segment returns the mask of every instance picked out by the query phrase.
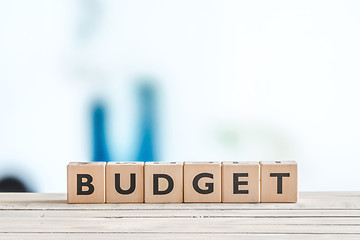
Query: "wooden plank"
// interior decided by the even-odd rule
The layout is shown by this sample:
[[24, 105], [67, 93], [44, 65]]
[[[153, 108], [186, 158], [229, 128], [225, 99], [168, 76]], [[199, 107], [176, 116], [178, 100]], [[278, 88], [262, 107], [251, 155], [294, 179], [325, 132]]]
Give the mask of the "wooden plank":
[[48, 219], [27, 219], [9, 218], [0, 220], [0, 233], [17, 232], [52, 232], [63, 233], [70, 232], [115, 233], [140, 233], [195, 233], [222, 233], [226, 234], [235, 233], [274, 233], [278, 234], [287, 233], [292, 234], [296, 233], [311, 234], [328, 234], [332, 233], [351, 234], [360, 234], [360, 223], [359, 219], [319, 219], [279, 219], [275, 218], [270, 220], [259, 219], [253, 218], [249, 219], [229, 218], [191, 218], [187, 219], [169, 218], [125, 218], [116, 219], [90, 218], [86, 218], [70, 219], [66, 218]]
[[349, 225], [360, 226], [360, 217], [352, 218], [344, 217], [334, 218], [304, 217], [284, 218], [269, 218], [265, 217], [249, 218], [250, 217], [238, 218], [234, 217], [230, 218], [223, 217], [219, 218], [201, 218], [203, 217], [195, 218], [190, 218], [190, 220], [187, 218], [153, 218], [149, 217], [143, 218], [138, 217], [136, 218], [119, 218], [97, 217], [90, 216], [86, 217], [74, 217], [70, 218], [66, 217], [52, 217], [28, 218], [24, 217], [20, 219], [17, 217], [5, 217], [0, 218], [0, 223], [4, 223], [4, 227], [0, 226], [0, 230], [4, 230], [5, 227], [7, 227], [7, 221], [10, 227], [11, 224], [16, 224], [22, 222], [28, 222], [37, 221], [42, 223], [46, 221], [51, 222], [57, 221], [60, 222], [71, 222], [73, 223], [81, 221], [85, 221], [90, 223], [95, 222], [101, 221], [103, 222], [114, 223], [126, 221], [128, 222], [137, 221], [138, 225], [145, 224], [150, 221], [162, 223], [164, 221], [168, 221], [169, 223], [173, 223], [186, 224], [187, 221], [191, 222], [192, 221], [201, 221], [201, 219], [210, 219], [209, 222], [217, 222], [220, 224], [223, 220], [224, 222], [231, 221], [236, 222], [237, 226], [244, 225], [272, 225], [276, 224], [287, 225]]
[[206, 217], [210, 218], [227, 217], [245, 218], [252, 217], [256, 218], [260, 217], [267, 218], [287, 218], [302, 217], [304, 218], [309, 217], [328, 218], [349, 217], [353, 218], [360, 217], [360, 210], [297, 210], [299, 209], [291, 210], [248, 210], [244, 209], [236, 210], [207, 210], [209, 209], [195, 210], [189, 209], [183, 210], [179, 209], [171, 210], [164, 209], [160, 210], [137, 209], [133, 210], [76, 210], [78, 209], [64, 211], [55, 209], [50, 210], [0, 210], [0, 219], [9, 217], [28, 218], [51, 217], [65, 217], [69, 218], [88, 217], [101, 218], [99, 217], [108, 218], [172, 218], [170, 217], [179, 218], [195, 218]]
[[[13, 200], [17, 200], [22, 201], [26, 200], [30, 201], [35, 200], [66, 200], [66, 193], [1, 193], [0, 196], [0, 203], [4, 201]], [[300, 198], [309, 199], [324, 199], [347, 198], [351, 199], [352, 198], [357, 198], [360, 196], [360, 192], [353, 191], [345, 192], [347, 191], [339, 192], [328, 192], [322, 191], [324, 192], [300, 192], [299, 194]]]
[[313, 239], [322, 240], [336, 239], [347, 240], [358, 240], [360, 236], [357, 234], [308, 234], [293, 234], [290, 236], [287, 234], [216, 234], [211, 233], [209, 234], [204, 233], [200, 234], [168, 234], [158, 233], [154, 234], [144, 233], [129, 233], [111, 234], [99, 233], [97, 234], [87, 233], [20, 233], [0, 233], [0, 239], [19, 240], [28, 240], [32, 239], [41, 240], [59, 240], [68, 239], [91, 240], [96, 239], [109, 240], [120, 239], [125, 240], [129, 239], [134, 240], [141, 240], [145, 239], [149, 240], [170, 239], [179, 239], [183, 240], [204, 239], [208, 240], [219, 239], [228, 240], [226, 239], [261, 240], [265, 239], [270, 240], [287, 240], [290, 238], [293, 240]]
[[[136, 240], [141, 239], [141, 240], [145, 239], [150, 240], [167, 239], [171, 238], [172, 239], [206, 239], [210, 240], [215, 239], [241, 239], [248, 240], [246, 239], [259, 240], [267, 239], [270, 240], [289, 240], [289, 234], [195, 234], [170, 234], [172, 235], [158, 233], [156, 234], [127, 233], [115, 234], [97, 234], [81, 233], [77, 234], [71, 233], [72, 234], [56, 233], [9, 233], [7, 234], [0, 234], [0, 239], [13, 239], [18, 240], [25, 239], [23, 240], [35, 239], [40, 240], [44, 239], [49, 240], [77, 239], [84, 240], [100, 239], [104, 240], [113, 239], [120, 239], [125, 240], [129, 239]], [[341, 235], [333, 234], [294, 234], [290, 236], [292, 240], [315, 239], [322, 240], [327, 239], [358, 240], [360, 235], [354, 234]]]
[[66, 194], [48, 194], [10, 193], [0, 194], [0, 239], [134, 239], [167, 239], [171, 238], [182, 239], [235, 239], [290, 239], [360, 239], [360, 192], [305, 192], [300, 194], [300, 201], [295, 204], [274, 203], [264, 204], [66, 204]]
[[80, 209], [105, 209], [117, 209], [121, 210], [146, 209], [154, 210], [165, 209], [171, 210], [180, 209], [219, 209], [223, 210], [238, 209], [303, 209], [335, 209], [360, 210], [360, 192], [328, 193], [322, 193], [324, 194], [314, 193], [300, 193], [300, 198], [298, 203], [272, 203], [250, 204], [230, 204], [226, 203], [220, 204], [191, 204], [187, 203], [177, 204], [66, 204], [66, 194], [28, 194], [21, 193], [13, 194], [0, 194], [0, 210], [14, 209], [57, 209], [61, 210]]

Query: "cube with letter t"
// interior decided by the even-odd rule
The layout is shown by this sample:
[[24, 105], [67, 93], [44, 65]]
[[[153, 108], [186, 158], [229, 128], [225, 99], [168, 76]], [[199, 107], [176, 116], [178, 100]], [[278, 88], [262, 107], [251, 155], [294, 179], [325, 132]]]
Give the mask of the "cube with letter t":
[[261, 202], [297, 202], [298, 196], [298, 187], [297, 164], [295, 161], [260, 161], [261, 173]]
[[105, 162], [71, 162], [67, 167], [67, 197], [68, 203], [105, 203]]

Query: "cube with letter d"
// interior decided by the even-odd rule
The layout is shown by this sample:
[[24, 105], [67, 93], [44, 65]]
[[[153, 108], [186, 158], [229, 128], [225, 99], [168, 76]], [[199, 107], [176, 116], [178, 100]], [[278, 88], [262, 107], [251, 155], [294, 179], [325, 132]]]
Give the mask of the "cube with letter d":
[[145, 203], [179, 203], [183, 202], [183, 163], [179, 162], [147, 162], [144, 167], [145, 191]]

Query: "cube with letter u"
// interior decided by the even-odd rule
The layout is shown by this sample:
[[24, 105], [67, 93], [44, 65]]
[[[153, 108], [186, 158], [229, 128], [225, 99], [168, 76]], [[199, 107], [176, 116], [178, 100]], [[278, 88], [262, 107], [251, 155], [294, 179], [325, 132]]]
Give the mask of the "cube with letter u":
[[143, 198], [143, 172], [144, 162], [109, 162], [106, 166], [106, 203], [142, 203], [144, 199]]

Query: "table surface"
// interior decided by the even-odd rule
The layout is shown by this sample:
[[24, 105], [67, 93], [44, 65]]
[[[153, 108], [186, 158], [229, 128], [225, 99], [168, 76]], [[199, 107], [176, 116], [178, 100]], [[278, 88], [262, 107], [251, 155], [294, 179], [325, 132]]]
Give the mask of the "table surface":
[[145, 239], [267, 239], [360, 239], [360, 192], [302, 192], [298, 203], [294, 204], [282, 203], [238, 204], [112, 204], [66, 204], [66, 194], [18, 193], [0, 193], [0, 238], [5, 239]]

